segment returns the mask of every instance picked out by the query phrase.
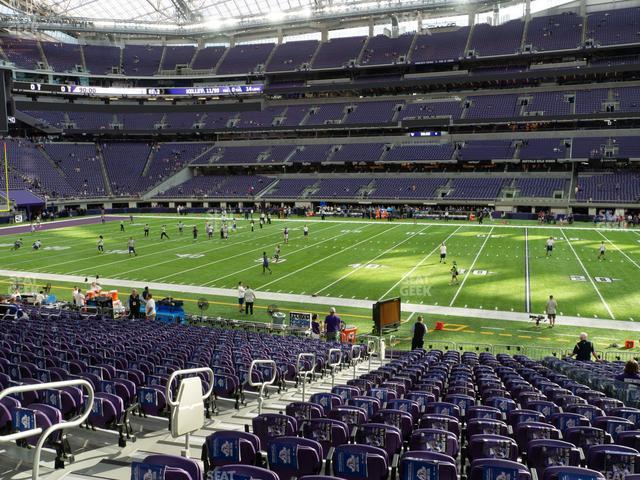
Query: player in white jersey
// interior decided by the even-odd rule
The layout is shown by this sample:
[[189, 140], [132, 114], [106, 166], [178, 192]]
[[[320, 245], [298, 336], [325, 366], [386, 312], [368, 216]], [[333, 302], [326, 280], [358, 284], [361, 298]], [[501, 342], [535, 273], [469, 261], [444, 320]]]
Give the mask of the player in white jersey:
[[100, 235], [98, 240], [97, 247], [97, 248], [100, 253], [104, 253], [104, 239], [102, 235]]
[[309, 230], [308, 226], [306, 224], [303, 228], [303, 236], [306, 238], [308, 238]]
[[445, 244], [443, 242], [440, 247], [440, 263], [446, 263], [447, 248]]
[[552, 254], [555, 242], [553, 237], [549, 237], [549, 238], [546, 242], [546, 257], [550, 257]]
[[605, 260], [606, 247], [604, 241], [600, 243], [598, 259], [600, 261]]
[[277, 245], [275, 249], [274, 258], [274, 263], [278, 263], [280, 256], [281, 248], [280, 250], [280, 245]]

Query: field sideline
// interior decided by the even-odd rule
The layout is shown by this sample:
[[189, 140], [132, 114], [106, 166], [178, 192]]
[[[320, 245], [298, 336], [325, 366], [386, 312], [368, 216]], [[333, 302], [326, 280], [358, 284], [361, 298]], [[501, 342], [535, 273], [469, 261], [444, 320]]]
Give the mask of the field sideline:
[[[322, 220], [297, 218], [278, 220], [251, 233], [247, 220], [239, 219], [228, 240], [221, 240], [219, 234], [220, 218], [208, 217], [216, 228], [213, 239], [207, 240], [204, 231], [205, 216], [181, 217], [185, 224], [184, 234], [179, 235], [176, 225], [180, 218], [174, 215], [135, 215], [133, 224], [125, 220], [125, 232], [119, 232], [119, 221], [69, 226], [27, 233], [0, 236], [0, 250], [4, 250], [3, 271], [28, 277], [32, 274], [69, 282], [86, 277], [91, 280], [97, 276], [123, 282], [156, 282], [186, 292], [192, 287], [220, 297], [231, 297], [238, 280], [250, 285], [258, 292], [258, 298], [271, 295], [282, 303], [327, 304], [322, 298], [338, 299], [341, 306], [362, 309], [379, 298], [401, 296], [404, 304], [416, 305], [415, 311], [446, 315], [450, 306], [460, 318], [468, 311], [469, 317], [508, 320], [510, 315], [522, 321], [527, 314], [542, 312], [549, 294], [558, 298], [560, 317], [573, 317], [575, 324], [601, 325], [610, 320], [632, 322], [636, 320], [640, 294], [634, 287], [640, 276], [640, 232], [580, 224], [561, 228], [526, 222], [476, 224], [472, 223], [424, 221], [396, 221], [392, 222], [337, 219]], [[272, 256], [278, 243], [282, 247], [281, 262], [271, 264], [273, 274], [262, 274], [260, 259], [263, 251]], [[455, 259], [460, 270], [459, 285], [450, 285], [450, 265]], [[134, 236], [139, 256], [130, 258], [126, 251], [126, 240]], [[549, 235], [556, 239], [552, 258], [545, 257], [544, 246]], [[439, 246], [444, 241], [448, 247], [447, 265], [439, 264]], [[106, 254], [98, 254], [96, 246], [98, 235], [104, 235]], [[11, 252], [12, 241], [21, 236], [26, 244], [19, 251]], [[37, 238], [43, 243], [43, 250], [33, 251], [29, 245]], [[598, 249], [602, 241], [606, 247], [605, 261], [598, 260]], [[170, 240], [159, 240], [160, 227], [166, 225]], [[284, 246], [282, 231], [286, 225], [290, 230], [290, 242]], [[191, 227], [196, 223], [200, 234], [197, 241], [192, 240]], [[143, 238], [143, 226], [147, 222], [151, 228], [150, 238]], [[305, 223], [311, 228], [309, 238], [303, 238], [302, 228]], [[636, 324], [629, 323], [629, 330], [636, 330]], [[615, 328], [626, 328], [616, 321]]]

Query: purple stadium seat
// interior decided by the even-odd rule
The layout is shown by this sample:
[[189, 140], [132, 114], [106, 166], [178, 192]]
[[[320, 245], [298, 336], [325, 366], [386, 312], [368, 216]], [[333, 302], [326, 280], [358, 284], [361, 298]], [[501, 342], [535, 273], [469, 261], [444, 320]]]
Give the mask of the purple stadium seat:
[[640, 473], [640, 453], [636, 450], [630, 447], [615, 445], [595, 445], [590, 447], [586, 453], [587, 462], [587, 466], [591, 469], [601, 472], [608, 478], [623, 478], [627, 475], [631, 474]]
[[310, 439], [289, 436], [272, 438], [266, 446], [269, 468], [279, 476], [280, 480], [287, 480], [293, 478], [297, 478], [303, 475], [311, 475], [320, 473], [323, 462], [323, 449], [320, 443]]
[[144, 463], [152, 465], [166, 466], [186, 473], [187, 477], [186, 478], [181, 474], [172, 474], [169, 469], [165, 478], [167, 480], [199, 480], [203, 478], [203, 473], [199, 463], [196, 461], [191, 459], [178, 456], [166, 455], [151, 455], [144, 458]]
[[488, 458], [474, 460], [471, 464], [468, 476], [469, 480], [497, 480], [505, 478], [512, 480], [530, 480], [531, 476], [530, 472], [523, 464], [508, 460]]
[[220, 466], [235, 464], [254, 465], [258, 462], [261, 446], [259, 438], [255, 435], [249, 432], [229, 431], [219, 431], [207, 436], [202, 449], [202, 459], [205, 465], [205, 472]]
[[412, 432], [409, 442], [409, 449], [433, 452], [438, 453], [443, 453], [455, 458], [458, 454], [459, 450], [459, 442], [457, 436], [453, 433], [448, 431], [437, 429], [417, 429]]
[[498, 435], [475, 435], [469, 439], [468, 454], [470, 461], [483, 458], [492, 458], [512, 460], [517, 460], [518, 454], [518, 448], [515, 441], [510, 437]]
[[604, 431], [603, 429], [589, 426], [583, 426], [581, 427], [577, 427], [567, 428], [564, 433], [563, 436], [565, 440], [586, 451], [590, 446], [595, 445], [608, 444], [613, 442], [611, 435]]
[[336, 447], [332, 459], [333, 472], [335, 476], [348, 480], [357, 480], [361, 479], [378, 480], [386, 480], [388, 476], [389, 461], [386, 452], [382, 449], [376, 447], [365, 445], [351, 445], [347, 444]]
[[312, 394], [309, 400], [310, 402], [318, 404], [322, 406], [326, 415], [327, 412], [331, 410], [335, 407], [342, 405], [344, 403], [342, 399], [339, 395], [333, 393], [323, 392]]
[[309, 438], [319, 442], [322, 446], [325, 457], [327, 456], [331, 447], [336, 447], [343, 444], [348, 443], [350, 434], [349, 428], [346, 423], [334, 419], [326, 418], [316, 418], [303, 423], [302, 428], [302, 433], [305, 438]]
[[400, 480], [416, 480], [424, 478], [436, 478], [440, 480], [457, 480], [457, 469], [455, 460], [449, 456], [444, 454], [432, 452], [412, 451], [403, 454], [399, 462], [399, 466]]
[[386, 451], [389, 458], [393, 457], [393, 455], [399, 453], [402, 446], [402, 438], [401, 431], [396, 427], [389, 425], [378, 423], [366, 423], [358, 426], [355, 439], [357, 444], [368, 445], [380, 448]]
[[283, 436], [291, 436], [297, 434], [298, 430], [298, 421], [293, 417], [288, 415], [268, 413], [259, 415], [252, 420], [253, 433], [260, 439], [262, 445], [267, 445], [270, 439]]
[[321, 405], [311, 402], [291, 402], [286, 407], [286, 414], [296, 419], [299, 426], [303, 421], [317, 418], [321, 418], [325, 416], [324, 409]]
[[350, 430], [366, 422], [369, 418], [366, 411], [362, 408], [348, 405], [341, 405], [328, 412], [328, 418], [338, 420], [347, 424]]
[[[606, 478], [599, 472], [585, 468], [566, 466], [552, 466], [545, 469], [542, 476], [542, 480], [550, 480], [575, 479], [577, 478], [587, 480], [603, 480]], [[631, 476], [627, 475], [626, 478], [630, 480]]]
[[242, 479], [242, 478], [254, 480], [280, 480], [276, 473], [261, 467], [242, 465], [224, 465], [216, 468], [213, 472], [213, 479], [226, 478], [237, 478]]
[[540, 440], [533, 440], [529, 442], [527, 449], [527, 462], [530, 469], [536, 470], [539, 479], [546, 468], [556, 466], [580, 466], [581, 457], [580, 451], [572, 444], [565, 441], [557, 440], [548, 440], [542, 439]]

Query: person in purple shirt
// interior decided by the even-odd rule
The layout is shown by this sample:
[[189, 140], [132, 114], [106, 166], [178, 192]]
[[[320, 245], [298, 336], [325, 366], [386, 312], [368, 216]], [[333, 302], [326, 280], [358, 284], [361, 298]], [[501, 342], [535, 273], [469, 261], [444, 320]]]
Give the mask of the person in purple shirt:
[[325, 329], [327, 341], [331, 341], [340, 342], [340, 333], [342, 325], [342, 322], [340, 318], [336, 313], [336, 309], [333, 307], [331, 307], [329, 313], [325, 318]]

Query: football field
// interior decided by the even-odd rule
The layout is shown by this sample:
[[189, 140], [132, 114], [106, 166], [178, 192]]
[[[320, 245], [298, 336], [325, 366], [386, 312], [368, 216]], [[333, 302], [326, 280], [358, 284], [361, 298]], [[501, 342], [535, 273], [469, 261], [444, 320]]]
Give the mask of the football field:
[[[334, 299], [339, 306], [358, 306], [358, 302], [400, 296], [404, 304], [429, 305], [446, 308], [475, 310], [522, 313], [543, 313], [549, 294], [557, 298], [559, 315], [601, 320], [636, 321], [640, 302], [640, 231], [612, 228], [596, 228], [589, 224], [578, 224], [561, 228], [521, 222], [512, 224], [497, 222], [489, 224], [397, 221], [328, 220], [296, 218], [277, 220], [261, 229], [256, 221], [254, 232], [245, 219], [238, 219], [236, 231], [229, 220], [229, 239], [221, 240], [219, 230], [222, 224], [219, 218], [200, 216], [183, 217], [184, 233], [178, 233], [178, 216], [136, 215], [132, 224], [127, 217], [110, 218], [104, 225], [94, 218], [69, 226], [60, 221], [54, 228], [22, 233], [1, 232], [0, 249], [3, 255], [2, 270], [30, 274], [52, 274], [93, 279], [97, 276], [111, 280], [149, 282], [180, 286], [182, 292], [193, 290], [194, 296], [212, 289], [233, 301], [239, 280], [255, 289], [259, 300], [278, 293], [290, 303], [309, 302], [309, 297]], [[135, 239], [138, 256], [130, 256], [126, 250], [129, 236]], [[261, 257], [264, 251], [271, 260], [271, 272], [263, 273]], [[459, 284], [452, 284], [450, 270], [455, 260], [459, 271]], [[555, 244], [552, 256], [546, 256], [545, 243], [552, 236]], [[205, 221], [210, 221], [215, 229], [212, 240], [205, 233]], [[104, 236], [105, 253], [97, 252], [98, 235]], [[440, 246], [444, 243], [447, 248], [446, 263], [440, 263]], [[17, 238], [23, 238], [24, 246], [15, 252], [11, 249]], [[160, 240], [161, 225], [165, 225], [170, 239]], [[42, 242], [42, 250], [34, 251], [30, 245], [37, 239]], [[277, 263], [273, 257], [277, 244], [281, 247], [280, 259]], [[606, 249], [604, 259], [597, 258], [602, 241]], [[288, 245], [284, 243], [283, 230], [286, 226], [290, 232]], [[149, 224], [149, 238], [143, 236], [144, 223]], [[191, 230], [196, 224], [199, 237], [195, 241]], [[309, 237], [303, 237], [303, 225], [309, 226]], [[120, 232], [120, 218], [124, 218], [124, 232]]]

